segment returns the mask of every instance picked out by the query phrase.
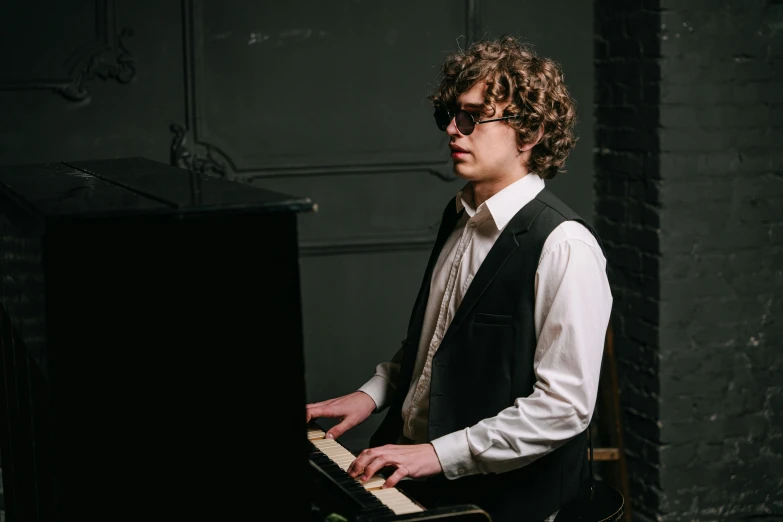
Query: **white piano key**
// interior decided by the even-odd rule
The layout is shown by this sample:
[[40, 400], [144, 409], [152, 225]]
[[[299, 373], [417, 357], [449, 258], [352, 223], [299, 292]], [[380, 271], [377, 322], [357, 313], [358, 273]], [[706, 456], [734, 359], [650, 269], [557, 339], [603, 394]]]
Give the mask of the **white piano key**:
[[395, 488], [383, 489], [371, 490], [372, 493], [396, 514], [402, 514], [425, 511], [422, 507], [418, 505], [411, 500], [400, 491]]
[[400, 506], [388, 506], [394, 513], [398, 515], [402, 514], [420, 512], [424, 510], [418, 506], [412, 503], [408, 505]]
[[319, 439], [323, 439], [325, 436], [325, 432], [322, 430], [314, 428], [308, 428], [307, 430], [307, 434], [308, 440]]
[[380, 489], [385, 482], [386, 478], [379, 475], [375, 475], [364, 482], [360, 481], [364, 488], [369, 490], [374, 489]]
[[[422, 507], [415, 503], [411, 499], [395, 488], [381, 489], [386, 480], [384, 476], [376, 475], [365, 481], [361, 481], [358, 477], [354, 479], [366, 489], [372, 493], [396, 514], [404, 514], [425, 511]], [[325, 434], [319, 437], [315, 436], [310, 440], [313, 444], [317, 448], [333, 462], [346, 472], [356, 456], [334, 439], [324, 439]]]

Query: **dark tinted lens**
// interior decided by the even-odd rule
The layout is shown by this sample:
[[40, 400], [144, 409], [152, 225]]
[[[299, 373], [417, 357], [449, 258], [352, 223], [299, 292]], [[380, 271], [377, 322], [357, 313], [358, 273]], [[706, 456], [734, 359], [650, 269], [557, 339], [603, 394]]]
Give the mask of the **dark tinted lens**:
[[437, 125], [440, 130], [445, 131], [449, 124], [451, 120], [451, 116], [446, 108], [441, 107], [436, 109], [434, 113], [434, 117]]
[[458, 130], [464, 135], [468, 135], [472, 133], [475, 126], [473, 118], [469, 112], [463, 110], [459, 110], [456, 115], [455, 119]]

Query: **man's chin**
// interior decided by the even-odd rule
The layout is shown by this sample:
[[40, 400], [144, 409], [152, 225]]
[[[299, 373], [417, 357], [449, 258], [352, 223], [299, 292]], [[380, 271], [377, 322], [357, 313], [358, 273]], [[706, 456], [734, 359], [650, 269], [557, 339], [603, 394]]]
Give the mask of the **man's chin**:
[[455, 163], [453, 167], [453, 171], [456, 176], [464, 180], [469, 181], [476, 179], [475, 174], [472, 169], [467, 168], [464, 164], [459, 163]]

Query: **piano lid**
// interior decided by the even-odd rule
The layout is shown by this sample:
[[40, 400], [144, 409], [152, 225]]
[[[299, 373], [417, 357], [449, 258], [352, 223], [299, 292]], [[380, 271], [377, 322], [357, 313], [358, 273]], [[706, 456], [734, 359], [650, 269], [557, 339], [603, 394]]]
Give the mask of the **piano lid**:
[[32, 213], [49, 220], [66, 219], [88, 219], [108, 217], [129, 217], [145, 215], [172, 215], [184, 217], [206, 213], [310, 212], [317, 208], [310, 198], [292, 196], [233, 181], [198, 173], [140, 157], [103, 160], [0, 166], [0, 193]]

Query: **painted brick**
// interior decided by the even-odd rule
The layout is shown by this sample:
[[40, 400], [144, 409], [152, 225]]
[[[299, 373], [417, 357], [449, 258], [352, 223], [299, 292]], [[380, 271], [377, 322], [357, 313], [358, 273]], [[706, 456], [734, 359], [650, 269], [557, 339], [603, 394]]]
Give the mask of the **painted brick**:
[[783, 520], [783, 357], [783, 212], [783, 32], [783, 3], [779, 0], [694, 0], [685, 4], [669, 0], [598, 0], [595, 4], [596, 50], [596, 132], [595, 155], [596, 227], [609, 242], [610, 281], [616, 298], [613, 316], [632, 491], [631, 500], [635, 521]]

